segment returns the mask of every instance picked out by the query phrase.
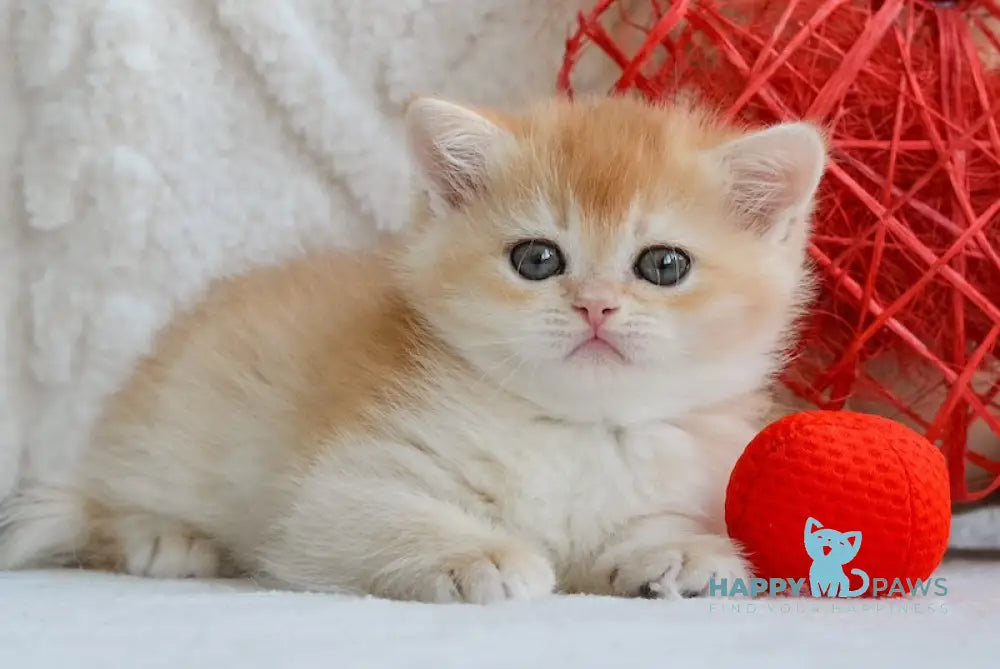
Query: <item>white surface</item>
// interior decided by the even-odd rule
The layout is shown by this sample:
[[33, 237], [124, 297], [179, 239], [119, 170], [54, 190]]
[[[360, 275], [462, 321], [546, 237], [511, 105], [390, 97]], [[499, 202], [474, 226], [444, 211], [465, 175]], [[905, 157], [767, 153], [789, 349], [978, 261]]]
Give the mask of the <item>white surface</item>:
[[362, 242], [377, 228], [398, 225], [408, 194], [408, 171], [400, 141], [402, 109], [412, 95], [434, 93], [482, 104], [510, 103], [551, 93], [569, 24], [587, 0], [0, 0], [0, 316], [4, 324], [0, 353], [0, 498], [10, 489], [20, 462], [26, 475], [46, 476], [73, 463], [102, 397], [114, 389], [173, 309], [196, 296], [212, 277], [291, 254], [303, 246]]
[[164, 582], [79, 572], [0, 573], [0, 667], [19, 669], [137, 667], [254, 669], [258, 667], [333, 668], [481, 669], [544, 668], [599, 669], [717, 667], [817, 668], [822, 667], [953, 667], [957, 669], [995, 666], [1000, 648], [1000, 562], [951, 562], [936, 574], [948, 578], [949, 592], [945, 598], [890, 602], [831, 600], [689, 600], [677, 602], [624, 600], [590, 597], [562, 597], [488, 607], [412, 604], [311, 594], [260, 591], [245, 582]]
[[966, 549], [1000, 549], [1000, 505], [993, 504], [968, 510], [952, 518], [949, 546]]

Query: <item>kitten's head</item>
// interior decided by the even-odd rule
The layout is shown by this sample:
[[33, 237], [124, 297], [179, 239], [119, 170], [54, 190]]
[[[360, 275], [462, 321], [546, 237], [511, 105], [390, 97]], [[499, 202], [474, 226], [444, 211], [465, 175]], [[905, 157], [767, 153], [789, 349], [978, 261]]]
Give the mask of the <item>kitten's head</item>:
[[819, 561], [842, 565], [846, 564], [857, 556], [861, 543], [861, 531], [843, 532], [824, 527], [816, 519], [808, 518], [806, 525], [804, 542], [807, 554], [815, 561]]
[[443, 337], [486, 377], [531, 400], [553, 415], [624, 422], [675, 415], [759, 388], [778, 367], [792, 321], [807, 295], [804, 253], [814, 195], [825, 164], [825, 143], [816, 128], [799, 122], [750, 133], [720, 123], [707, 112], [688, 106], [655, 107], [635, 100], [616, 98], [580, 102], [554, 101], [515, 116], [474, 110], [430, 98], [412, 102], [406, 116], [410, 143], [426, 189], [413, 236], [401, 263], [405, 280], [419, 309]]

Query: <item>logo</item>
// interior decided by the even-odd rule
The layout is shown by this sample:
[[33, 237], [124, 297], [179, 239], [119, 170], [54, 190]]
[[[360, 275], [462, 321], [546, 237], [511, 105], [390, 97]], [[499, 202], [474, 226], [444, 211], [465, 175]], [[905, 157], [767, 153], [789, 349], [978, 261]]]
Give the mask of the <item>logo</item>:
[[817, 520], [811, 517], [806, 520], [804, 535], [804, 544], [806, 552], [813, 561], [809, 571], [809, 582], [812, 596], [845, 597], [858, 597], [869, 589], [870, 579], [867, 573], [860, 569], [852, 569], [851, 574], [859, 576], [862, 582], [859, 588], [852, 590], [844, 566], [856, 557], [861, 547], [862, 535], [860, 531], [842, 532], [825, 527]]
[[727, 597], [756, 597], [762, 595], [772, 597], [782, 594], [797, 596], [810, 594], [814, 597], [843, 598], [871, 597], [900, 595], [927, 596], [933, 587], [933, 595], [939, 597], [947, 595], [948, 590], [945, 578], [922, 579], [896, 578], [891, 581], [882, 577], [871, 578], [864, 570], [856, 568], [848, 569], [848, 564], [857, 557], [862, 547], [862, 532], [857, 530], [844, 532], [826, 527], [817, 519], [810, 517], [805, 522], [803, 542], [805, 552], [812, 561], [807, 584], [805, 578], [737, 579], [730, 583], [727, 579], [712, 579], [709, 584], [709, 595]]

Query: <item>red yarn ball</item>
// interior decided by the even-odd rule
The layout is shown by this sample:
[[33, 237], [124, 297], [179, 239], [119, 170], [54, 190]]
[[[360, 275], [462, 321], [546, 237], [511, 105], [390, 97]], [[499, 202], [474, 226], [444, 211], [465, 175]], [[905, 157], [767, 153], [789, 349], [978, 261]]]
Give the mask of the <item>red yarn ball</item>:
[[[809, 572], [813, 562], [804, 547], [806, 519], [815, 518], [826, 528], [842, 532], [861, 531], [860, 547], [855, 558], [843, 566], [846, 574], [857, 568], [867, 573], [873, 583], [928, 579], [944, 557], [950, 526], [950, 504], [947, 467], [942, 453], [920, 435], [901, 424], [878, 416], [850, 412], [812, 411], [790, 415], [769, 425], [749, 444], [734, 468], [727, 489], [725, 515], [729, 535], [744, 546], [759, 578], [806, 579], [804, 594], [808, 594]], [[864, 596], [899, 594], [869, 588]], [[857, 576], [850, 576], [850, 587], [856, 589], [862, 584]]]

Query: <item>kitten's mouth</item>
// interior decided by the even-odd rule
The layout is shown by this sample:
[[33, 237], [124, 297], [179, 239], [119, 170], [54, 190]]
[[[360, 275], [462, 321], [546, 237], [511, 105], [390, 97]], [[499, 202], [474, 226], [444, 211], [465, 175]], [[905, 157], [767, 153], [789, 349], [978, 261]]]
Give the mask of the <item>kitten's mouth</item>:
[[824, 555], [825, 556], [829, 555], [832, 551], [832, 547], [828, 545], [825, 545], [822, 547], [822, 551]]
[[568, 354], [567, 358], [583, 356], [598, 359], [603, 359], [612, 358], [622, 362], [626, 361], [622, 353], [613, 345], [606, 340], [596, 335], [594, 335], [579, 344]]

